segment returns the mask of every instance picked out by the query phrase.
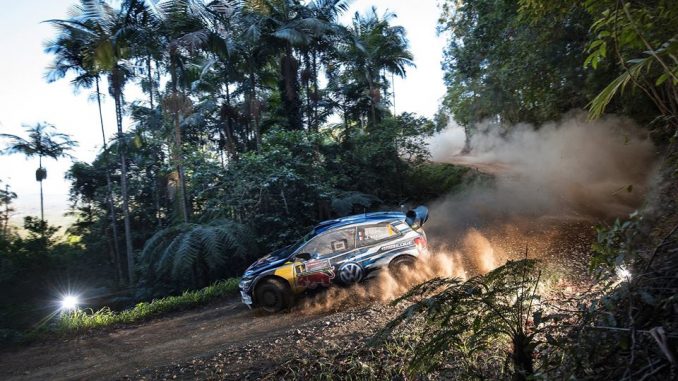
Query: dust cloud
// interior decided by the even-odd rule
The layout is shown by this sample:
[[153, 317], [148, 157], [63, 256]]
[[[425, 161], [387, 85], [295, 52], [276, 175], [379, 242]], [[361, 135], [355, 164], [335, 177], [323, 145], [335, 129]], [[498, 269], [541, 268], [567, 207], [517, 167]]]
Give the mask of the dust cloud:
[[[624, 216], [640, 206], [655, 170], [656, 151], [646, 132], [640, 129], [629, 119], [612, 116], [596, 121], [588, 121], [584, 112], [572, 113], [560, 122], [549, 123], [536, 130], [533, 126], [522, 124], [507, 128], [492, 127], [490, 123], [482, 123], [471, 140], [471, 152], [468, 156], [459, 154], [464, 141], [459, 136], [460, 127], [453, 125], [431, 140], [432, 160], [467, 166], [481, 172], [489, 172], [495, 176], [493, 183], [468, 188], [464, 195], [452, 194], [438, 206], [446, 216], [458, 220], [468, 218], [486, 220], [488, 215], [511, 214], [597, 219]], [[437, 221], [441, 215], [432, 214]]]
[[312, 298], [306, 299], [298, 308], [303, 313], [314, 313], [340, 310], [348, 307], [360, 305], [366, 302], [374, 302], [385, 303], [405, 294], [411, 287], [437, 277], [454, 277], [462, 279], [467, 278], [462, 261], [462, 253], [458, 251], [437, 251], [421, 257], [413, 268], [395, 275], [385, 269], [379, 270], [375, 276], [364, 282], [345, 287], [333, 287]]
[[558, 122], [549, 123], [538, 128], [525, 124], [504, 128], [493, 127], [490, 122], [479, 125], [470, 143], [471, 154], [461, 155], [464, 144], [464, 133], [461, 127], [452, 125], [429, 141], [433, 160], [471, 167], [463, 191], [454, 193], [429, 204], [430, 220], [425, 226], [431, 255], [420, 261], [415, 269], [396, 279], [386, 270], [368, 282], [345, 288], [333, 288], [305, 302], [302, 310], [310, 312], [333, 310], [366, 302], [387, 302], [402, 295], [413, 286], [435, 277], [457, 277], [464, 279], [487, 272], [513, 259], [538, 258], [564, 275], [581, 279], [587, 276], [588, 258], [596, 224], [627, 215], [641, 206], [655, 173], [656, 150], [646, 133], [628, 119], [612, 116], [593, 122], [588, 121], [584, 112], [573, 112]]
[[480, 124], [470, 142], [471, 154], [460, 155], [464, 142], [461, 126], [452, 125], [431, 141], [432, 160], [471, 167], [469, 183], [462, 192], [451, 194], [430, 205], [430, 222], [425, 228], [433, 247], [469, 247], [469, 240], [474, 240], [476, 248], [466, 249], [465, 262], [472, 262], [468, 256], [477, 257], [479, 252], [492, 253], [479, 264], [468, 263], [474, 273], [484, 273], [512, 259], [531, 257], [543, 258], [564, 268], [580, 273], [585, 272], [594, 225], [619, 217], [625, 217], [641, 206], [656, 172], [656, 150], [647, 133], [639, 128], [629, 119], [613, 116], [590, 122], [584, 112], [572, 112], [558, 122], [548, 123], [537, 129], [525, 124], [504, 128], [494, 127], [489, 123]]

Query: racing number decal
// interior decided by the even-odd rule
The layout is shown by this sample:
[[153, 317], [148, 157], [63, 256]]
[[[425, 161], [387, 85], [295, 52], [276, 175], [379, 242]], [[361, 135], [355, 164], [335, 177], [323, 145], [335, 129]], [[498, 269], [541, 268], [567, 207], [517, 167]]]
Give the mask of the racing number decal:
[[339, 269], [339, 277], [342, 282], [347, 284], [359, 282], [364, 277], [364, 272], [361, 266], [353, 262], [349, 262], [342, 265]]

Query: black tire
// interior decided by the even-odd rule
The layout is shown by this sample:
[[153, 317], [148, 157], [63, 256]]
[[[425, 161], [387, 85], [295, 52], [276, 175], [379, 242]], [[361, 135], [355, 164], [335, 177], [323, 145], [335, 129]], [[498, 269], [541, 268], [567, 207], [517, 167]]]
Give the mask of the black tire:
[[388, 267], [391, 274], [397, 279], [398, 279], [411, 272], [415, 271], [416, 263], [416, 258], [407, 255], [397, 257], [390, 262]]
[[262, 281], [255, 289], [255, 301], [256, 305], [265, 311], [271, 313], [275, 313], [292, 306], [292, 294], [288, 285], [282, 280], [274, 278], [270, 278]]

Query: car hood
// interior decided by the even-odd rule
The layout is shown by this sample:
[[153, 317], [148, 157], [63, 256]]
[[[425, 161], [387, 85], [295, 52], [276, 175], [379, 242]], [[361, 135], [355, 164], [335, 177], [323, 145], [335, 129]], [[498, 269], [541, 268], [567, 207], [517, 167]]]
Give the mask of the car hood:
[[273, 252], [261, 258], [248, 267], [244, 275], [246, 277], [257, 275], [257, 274], [272, 268], [279, 266], [287, 261], [291, 253], [291, 246], [287, 246], [287, 247], [273, 251]]

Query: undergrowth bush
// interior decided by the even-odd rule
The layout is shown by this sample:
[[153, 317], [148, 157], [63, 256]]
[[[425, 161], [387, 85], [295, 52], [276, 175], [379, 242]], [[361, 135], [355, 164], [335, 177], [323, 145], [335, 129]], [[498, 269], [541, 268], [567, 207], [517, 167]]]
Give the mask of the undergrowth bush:
[[193, 291], [185, 291], [181, 295], [165, 297], [148, 302], [140, 302], [133, 308], [117, 312], [105, 307], [97, 311], [87, 310], [78, 310], [60, 315], [54, 328], [57, 333], [64, 333], [75, 332], [114, 325], [134, 323], [169, 312], [178, 311], [205, 303], [221, 297], [235, 293], [238, 288], [239, 278], [231, 278], [226, 280], [220, 281], [202, 289]]

